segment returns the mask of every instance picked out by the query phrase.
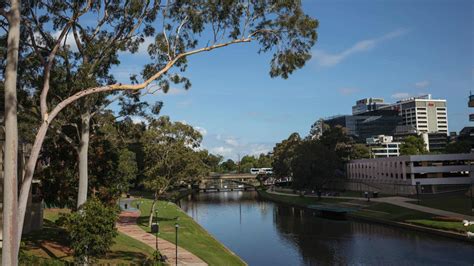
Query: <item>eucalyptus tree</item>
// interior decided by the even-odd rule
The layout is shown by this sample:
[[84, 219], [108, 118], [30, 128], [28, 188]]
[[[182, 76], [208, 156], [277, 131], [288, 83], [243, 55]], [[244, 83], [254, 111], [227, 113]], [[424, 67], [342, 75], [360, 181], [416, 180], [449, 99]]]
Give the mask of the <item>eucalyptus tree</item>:
[[287, 139], [282, 141], [281, 143], [277, 143], [273, 149], [273, 160], [272, 162], [273, 172], [276, 177], [287, 177], [293, 175], [292, 166], [292, 161], [296, 155], [296, 148], [301, 144], [302, 140], [298, 133], [292, 133]]
[[150, 227], [152, 221], [156, 203], [160, 196], [171, 187], [179, 185], [182, 181], [192, 182], [206, 173], [206, 166], [195, 149], [199, 148], [203, 136], [195, 129], [191, 126], [178, 122], [171, 122], [168, 116], [164, 116], [152, 121], [142, 137], [143, 148], [144, 146], [145, 167], [144, 171], [146, 178], [143, 183], [145, 187], [153, 192], [154, 198], [151, 209], [149, 221]]
[[[28, 196], [38, 157], [48, 129], [60, 112], [68, 106], [89, 100], [82, 98], [100, 93], [112, 93], [118, 91], [145, 92], [152, 93], [160, 89], [166, 92], [171, 83], [181, 83], [186, 88], [190, 88], [191, 82], [181, 74], [186, 70], [189, 56], [239, 44], [256, 43], [260, 46], [259, 52], [269, 52], [273, 54], [270, 64], [270, 76], [286, 78], [296, 70], [304, 66], [306, 61], [310, 59], [311, 48], [316, 42], [318, 21], [304, 14], [300, 0], [234, 1], [186, 0], [178, 1], [106, 1], [30, 1], [23, 6], [24, 11], [21, 21], [30, 33], [31, 53], [41, 60], [42, 66], [38, 71], [42, 72], [43, 82], [36, 88], [39, 99], [41, 121], [35, 130], [36, 135], [22, 181], [18, 203], [18, 214], [15, 199], [10, 197], [4, 203], [12, 213], [17, 215], [19, 228], [16, 232], [17, 237], [4, 240], [3, 256], [7, 256], [6, 250], [13, 251], [10, 257], [17, 257]], [[110, 64], [116, 63], [118, 51], [138, 49], [139, 44], [147, 35], [155, 37], [148, 50], [152, 62], [145, 65], [140, 78], [135, 76], [130, 84], [115, 83], [109, 75], [98, 75], [97, 72], [108, 71], [107, 67], [100, 67], [110, 59]], [[60, 98], [52, 97], [58, 88], [51, 87], [52, 69], [56, 61], [66, 63], [68, 57], [59, 57], [63, 46], [71, 32], [79, 52], [74, 54], [75, 62], [70, 62], [79, 76], [83, 78], [77, 86], [68, 89], [69, 95]], [[9, 35], [15, 35], [20, 23], [19, 4], [17, 0], [7, 2], [1, 1], [0, 14], [8, 17]], [[6, 218], [4, 230], [11, 231], [14, 215]], [[17, 51], [18, 42], [12, 41], [8, 43], [8, 51]], [[7, 123], [5, 131], [14, 131], [18, 126], [14, 123]], [[6, 180], [15, 180], [14, 171], [7, 171]], [[80, 20], [88, 16], [95, 18], [96, 24], [91, 26], [87, 24], [92, 20]], [[7, 158], [6, 164], [16, 165], [15, 158]], [[9, 94], [4, 100], [11, 104], [13, 95]], [[10, 91], [16, 84], [8, 82], [9, 89], [4, 91]], [[96, 55], [104, 55], [101, 60], [94, 61]], [[16, 71], [6, 71], [14, 77]], [[11, 119], [6, 112], [6, 120]], [[16, 150], [14, 144], [10, 150]], [[108, 45], [101, 45], [104, 40]]]
[[291, 162], [291, 167], [293, 175], [293, 187], [299, 189], [310, 189], [321, 190], [332, 179], [337, 176], [337, 171], [341, 166], [341, 160], [335, 151], [330, 149], [320, 141], [316, 140], [303, 140], [296, 148], [294, 157]]

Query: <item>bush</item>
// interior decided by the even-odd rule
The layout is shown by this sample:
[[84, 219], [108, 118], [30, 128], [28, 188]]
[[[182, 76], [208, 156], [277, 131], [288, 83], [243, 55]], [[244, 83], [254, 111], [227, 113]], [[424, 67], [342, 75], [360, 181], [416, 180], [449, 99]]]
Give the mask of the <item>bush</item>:
[[70, 214], [65, 214], [62, 220], [67, 231], [71, 246], [74, 252], [74, 257], [77, 263], [90, 263], [99, 257], [103, 257], [110, 248], [114, 242], [114, 238], [118, 235], [115, 225], [118, 215], [119, 210], [116, 206], [110, 207], [103, 204], [96, 198], [91, 198], [77, 211]]

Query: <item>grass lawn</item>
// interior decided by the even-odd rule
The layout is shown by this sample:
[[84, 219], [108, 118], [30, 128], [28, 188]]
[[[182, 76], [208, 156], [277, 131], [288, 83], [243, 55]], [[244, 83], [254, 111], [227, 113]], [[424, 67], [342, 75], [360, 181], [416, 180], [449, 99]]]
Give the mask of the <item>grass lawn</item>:
[[471, 202], [470, 197], [463, 195], [449, 195], [442, 197], [421, 199], [420, 205], [444, 210], [463, 214], [470, 215], [474, 215], [471, 210]]
[[323, 198], [320, 200], [314, 197], [289, 196], [283, 195], [277, 195], [269, 193], [265, 191], [259, 191], [259, 195], [267, 199], [282, 203], [299, 206], [301, 207], [305, 207], [309, 205], [322, 204], [336, 204], [338, 203], [350, 201], [350, 200], [345, 199]]
[[473, 225], [466, 227], [460, 222], [447, 221], [427, 220], [419, 219], [421, 220], [407, 220], [407, 222], [418, 225], [439, 229], [451, 231], [456, 231], [461, 233], [465, 233], [468, 231], [474, 232], [474, 225]]
[[398, 206], [386, 203], [375, 203], [370, 206], [360, 210], [354, 213], [356, 215], [360, 215], [365, 217], [369, 217], [394, 221], [403, 222], [407, 220], [422, 219], [431, 219], [432, 215], [430, 214], [414, 210]]
[[[44, 209], [44, 225], [42, 230], [32, 232], [24, 236], [23, 239], [25, 245], [21, 248], [25, 255], [48, 259], [54, 259], [57, 264], [54, 265], [59, 265], [63, 262], [73, 262], [72, 252], [67, 246], [68, 242], [65, 231], [54, 223], [58, 218], [60, 213], [70, 211], [63, 209]], [[115, 239], [115, 242], [110, 251], [106, 256], [98, 261], [98, 264], [121, 265], [134, 265], [147, 263], [153, 255], [154, 250], [146, 244], [120, 233]]]
[[460, 221], [451, 221], [443, 220], [439, 217], [435, 217], [431, 214], [405, 208], [385, 203], [375, 203], [369, 207], [356, 211], [354, 215], [363, 217], [380, 219], [390, 221], [410, 223], [417, 225], [431, 228], [464, 233], [468, 231], [474, 232], [474, 226], [464, 227]]
[[[179, 223], [178, 245], [198, 256], [210, 265], [246, 265], [243, 261], [220, 243], [190, 217], [174, 204], [169, 202], [159, 201], [157, 205], [158, 209], [158, 219], [160, 226], [160, 237], [169, 241], [175, 243], [175, 222]], [[152, 200], [146, 199], [136, 199], [144, 202], [140, 206], [141, 216], [138, 221], [139, 225], [149, 233], [148, 221]]]

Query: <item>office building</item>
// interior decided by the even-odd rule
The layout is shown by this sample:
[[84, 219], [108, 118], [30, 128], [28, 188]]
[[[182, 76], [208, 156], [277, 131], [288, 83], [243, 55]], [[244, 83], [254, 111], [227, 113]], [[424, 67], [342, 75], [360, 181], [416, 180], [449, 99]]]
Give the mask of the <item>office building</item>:
[[324, 120], [324, 124], [328, 125], [332, 127], [337, 126], [341, 126], [347, 129], [347, 133], [358, 141], [363, 143], [368, 138], [380, 135], [393, 135], [397, 126], [401, 121], [401, 117], [398, 116], [398, 112], [393, 110], [378, 110], [369, 112], [358, 115], [345, 115], [333, 117]]
[[420, 133], [443, 133], [448, 134], [448, 121], [446, 100], [442, 99], [432, 99], [431, 94], [422, 96], [409, 98], [397, 102], [388, 106], [380, 107], [383, 109], [388, 109], [397, 110], [402, 118], [402, 125], [411, 126], [415, 128]]
[[390, 104], [384, 102], [384, 99], [380, 98], [367, 98], [359, 100], [358, 100], [354, 106], [352, 108], [352, 115], [356, 115], [361, 114], [367, 112], [374, 111], [379, 109], [382, 107], [387, 106]]

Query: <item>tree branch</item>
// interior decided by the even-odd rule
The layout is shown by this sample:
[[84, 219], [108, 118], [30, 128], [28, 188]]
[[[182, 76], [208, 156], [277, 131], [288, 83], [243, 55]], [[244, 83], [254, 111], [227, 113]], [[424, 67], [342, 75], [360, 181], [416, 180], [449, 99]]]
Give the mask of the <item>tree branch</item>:
[[61, 44], [61, 42], [64, 37], [67, 33], [72, 24], [72, 20], [70, 20], [63, 29], [47, 59], [47, 65], [45, 66], [44, 73], [44, 79], [43, 88], [41, 92], [40, 99], [40, 106], [42, 119], [46, 120], [47, 110], [48, 112], [47, 103], [47, 95], [49, 90], [50, 84], [50, 74], [52, 66], [53, 66], [54, 58]]
[[182, 28], [187, 21], [188, 20], [188, 16], [186, 16], [180, 24], [176, 31], [176, 34], [173, 46], [173, 56], [176, 52], [176, 48], [177, 44], [180, 34], [180, 32]]
[[77, 153], [78, 149], [77, 145], [74, 144], [74, 140], [72, 139], [63, 132], [58, 128], [56, 128], [56, 133], [64, 140], [65, 140]]
[[[166, 65], [165, 67], [143, 83], [134, 85], [132, 84], [125, 85], [117, 84], [106, 86], [90, 88], [79, 92], [67, 98], [61, 102], [52, 110], [50, 114], [46, 114], [42, 123], [38, 130], [34, 143], [32, 147], [28, 161], [25, 167], [25, 172], [23, 181], [21, 185], [19, 200], [19, 226], [22, 227], [24, 222], [24, 216], [26, 212], [26, 205], [31, 185], [39, 154], [49, 126], [58, 113], [70, 104], [85, 96], [96, 93], [120, 90], [139, 90], [146, 87], [146, 86], [166, 72], [180, 59], [187, 56], [227, 46], [233, 44], [253, 41], [249, 38], [244, 39], [238, 39], [229, 42], [202, 48], [184, 53], [177, 56]], [[21, 230], [19, 230], [17, 238], [21, 240]]]

